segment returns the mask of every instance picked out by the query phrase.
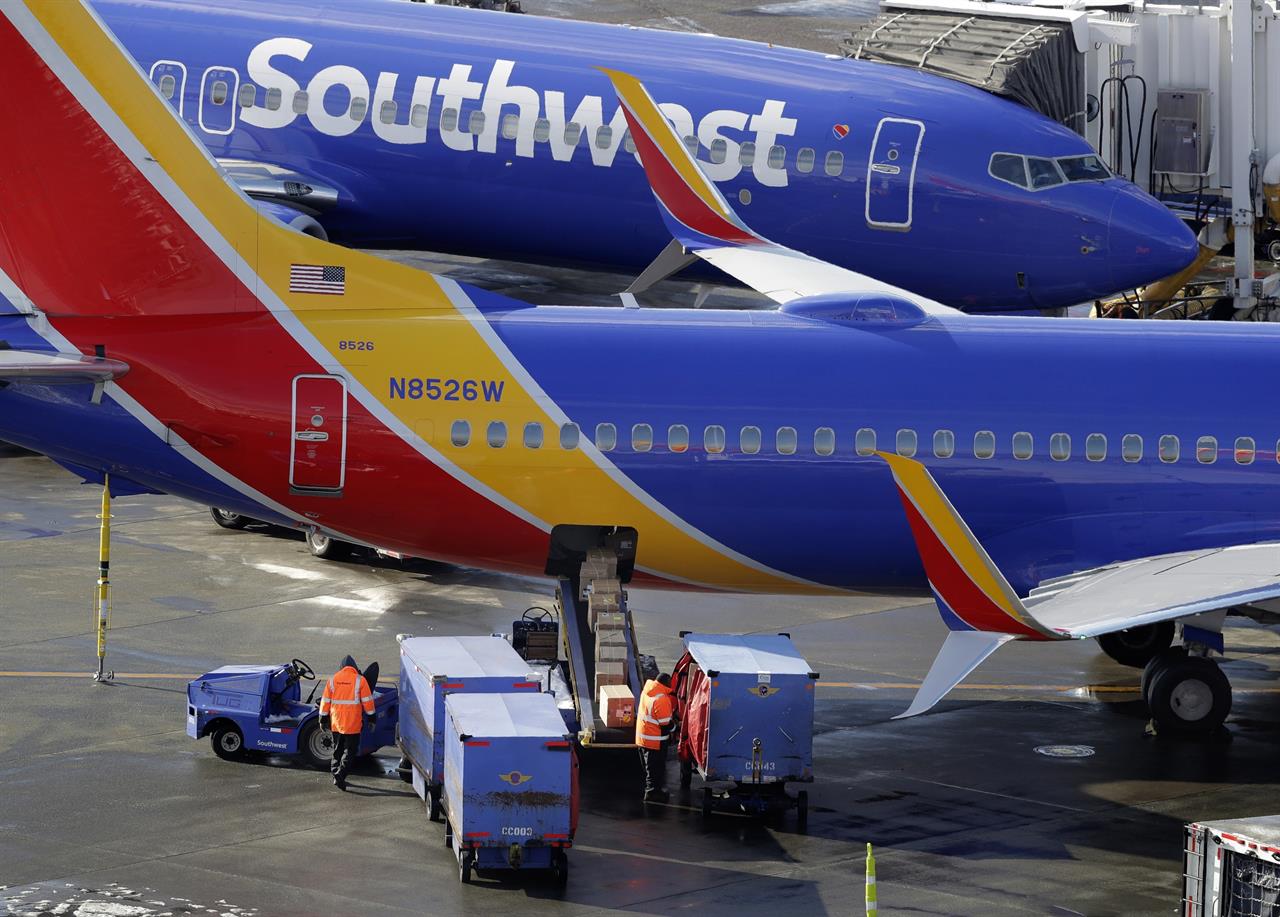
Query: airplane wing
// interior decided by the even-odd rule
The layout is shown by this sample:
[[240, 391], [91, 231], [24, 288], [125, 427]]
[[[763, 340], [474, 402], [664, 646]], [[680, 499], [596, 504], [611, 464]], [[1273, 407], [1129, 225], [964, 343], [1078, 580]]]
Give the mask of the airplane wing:
[[1280, 542], [1267, 542], [1188, 551], [1136, 559], [1083, 571], [1041, 583], [1024, 599], [1017, 595], [922, 463], [890, 453], [878, 453], [890, 466], [934, 595], [950, 634], [904, 717], [927, 711], [997, 648], [1012, 639], [1081, 639], [1269, 599], [1280, 598]]
[[31, 382], [42, 384], [65, 384], [102, 383], [118, 378], [128, 372], [128, 365], [118, 360], [80, 355], [0, 349], [0, 383]]
[[768, 240], [748, 228], [714, 184], [705, 175], [644, 86], [635, 77], [619, 71], [601, 68], [612, 82], [623, 109], [643, 165], [666, 225], [685, 251], [704, 260], [781, 304], [796, 299], [845, 292], [890, 294], [911, 301], [927, 314], [953, 314], [955, 310], [863, 274], [841, 268]]

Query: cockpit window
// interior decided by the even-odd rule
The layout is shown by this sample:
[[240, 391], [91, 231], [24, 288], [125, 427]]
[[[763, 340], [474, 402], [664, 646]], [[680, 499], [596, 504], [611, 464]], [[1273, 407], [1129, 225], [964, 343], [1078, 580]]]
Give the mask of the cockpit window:
[[1008, 182], [1022, 188], [1028, 188], [1024, 159], [1022, 156], [1004, 153], [994, 153], [991, 158], [989, 166], [989, 173], [997, 179]]
[[1043, 189], [1064, 183], [1062, 176], [1052, 160], [1038, 157], [1028, 157], [1027, 161], [1031, 182], [1032, 189]]
[[1102, 181], [1111, 177], [1111, 173], [1098, 157], [1094, 155], [1086, 155], [1071, 157], [1061, 157], [1056, 160], [1068, 182], [1091, 181]]

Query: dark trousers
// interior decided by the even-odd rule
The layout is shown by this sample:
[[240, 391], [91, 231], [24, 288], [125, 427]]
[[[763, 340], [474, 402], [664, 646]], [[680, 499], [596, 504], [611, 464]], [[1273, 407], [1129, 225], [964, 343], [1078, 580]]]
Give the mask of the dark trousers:
[[361, 736], [359, 733], [353, 734], [346, 734], [334, 732], [333, 736], [334, 744], [331, 761], [331, 772], [336, 783], [345, 783], [346, 777], [357, 754]]
[[667, 744], [664, 742], [661, 748], [656, 750], [640, 747], [639, 750], [645, 773], [645, 793], [665, 790], [666, 782]]

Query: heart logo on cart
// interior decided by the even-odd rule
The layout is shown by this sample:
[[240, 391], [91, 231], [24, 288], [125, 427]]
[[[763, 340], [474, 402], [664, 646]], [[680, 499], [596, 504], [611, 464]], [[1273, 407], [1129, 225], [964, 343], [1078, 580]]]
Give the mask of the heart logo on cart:
[[840, 140], [844, 139], [849, 133], [850, 128], [848, 124], [834, 124], [832, 130], [835, 139]]
[[513, 770], [512, 772], [498, 775], [500, 779], [504, 782], [514, 786], [518, 786], [530, 781], [533, 779], [532, 775], [527, 775], [523, 774], [517, 770]]

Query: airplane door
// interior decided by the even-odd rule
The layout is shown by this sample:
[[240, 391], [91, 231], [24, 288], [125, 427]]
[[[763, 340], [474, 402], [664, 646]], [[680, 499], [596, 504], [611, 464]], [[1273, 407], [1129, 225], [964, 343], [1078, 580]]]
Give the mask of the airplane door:
[[345, 380], [339, 376], [303, 374], [293, 380], [291, 449], [290, 454], [290, 487], [295, 491], [340, 493], [345, 481], [346, 411], [347, 392]]
[[181, 117], [183, 113], [185, 97], [185, 85], [187, 77], [187, 71], [185, 65], [178, 61], [162, 60], [153, 64], [150, 73], [150, 79], [157, 87], [162, 95], [176, 110]]
[[239, 86], [238, 72], [232, 68], [222, 67], [212, 67], [207, 69], [202, 77], [198, 119], [200, 128], [207, 133], [223, 135], [229, 134], [234, 130]]
[[868, 225], [883, 230], [906, 231], [911, 228], [915, 171], [925, 127], [921, 121], [897, 118], [885, 118], [880, 121], [874, 136], [867, 177], [865, 214]]

